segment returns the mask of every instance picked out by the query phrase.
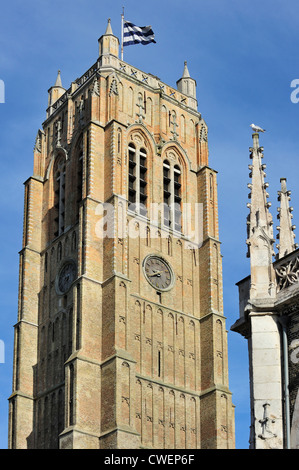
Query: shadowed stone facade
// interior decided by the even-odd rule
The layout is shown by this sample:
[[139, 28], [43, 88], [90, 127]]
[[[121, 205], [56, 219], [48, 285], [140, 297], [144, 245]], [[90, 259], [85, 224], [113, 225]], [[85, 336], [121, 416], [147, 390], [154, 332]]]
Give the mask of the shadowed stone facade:
[[[228, 386], [227, 337], [222, 299], [222, 272], [218, 222], [216, 171], [209, 167], [206, 123], [197, 109], [195, 80], [191, 78], [186, 64], [176, 89], [118, 59], [119, 40], [113, 34], [109, 21], [106, 33], [99, 40], [99, 58], [95, 64], [67, 90], [63, 88], [59, 71], [55, 85], [50, 88], [47, 117], [37, 136], [34, 151], [34, 173], [25, 183], [24, 236], [20, 259], [19, 311], [15, 331], [14, 379], [10, 405], [9, 448], [234, 448], [234, 411]], [[201, 242], [194, 243], [189, 234], [196, 229], [195, 207], [198, 203], [201, 210]], [[156, 218], [149, 217], [152, 204], [162, 204], [166, 201], [177, 204], [167, 213], [164, 207]], [[189, 216], [182, 209], [192, 207]], [[156, 261], [164, 268], [158, 272]], [[112, 228], [112, 235], [102, 236]]]

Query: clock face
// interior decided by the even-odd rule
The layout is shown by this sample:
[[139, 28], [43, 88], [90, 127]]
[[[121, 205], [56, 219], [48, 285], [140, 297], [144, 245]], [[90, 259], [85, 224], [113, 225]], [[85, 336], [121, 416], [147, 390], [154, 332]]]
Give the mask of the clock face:
[[145, 258], [143, 265], [144, 273], [146, 278], [151, 285], [158, 290], [161, 291], [169, 290], [173, 284], [174, 276], [171, 268], [167, 262], [163, 259], [157, 256], [152, 255]]
[[58, 287], [58, 291], [63, 294], [67, 292], [70, 288], [76, 276], [76, 267], [74, 263], [72, 262], [67, 262], [62, 268], [59, 274], [57, 286]]

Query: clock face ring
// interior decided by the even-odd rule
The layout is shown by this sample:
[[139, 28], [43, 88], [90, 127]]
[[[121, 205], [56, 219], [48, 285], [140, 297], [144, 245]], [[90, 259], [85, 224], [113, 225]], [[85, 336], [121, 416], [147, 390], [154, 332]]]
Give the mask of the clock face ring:
[[62, 266], [56, 279], [56, 289], [59, 294], [65, 294], [70, 288], [76, 277], [76, 266], [74, 262], [72, 261], [68, 261]]
[[145, 277], [152, 287], [159, 291], [166, 291], [170, 290], [173, 286], [174, 282], [174, 273], [170, 265], [166, 260], [161, 257], [157, 255], [148, 255], [143, 262], [143, 272]]

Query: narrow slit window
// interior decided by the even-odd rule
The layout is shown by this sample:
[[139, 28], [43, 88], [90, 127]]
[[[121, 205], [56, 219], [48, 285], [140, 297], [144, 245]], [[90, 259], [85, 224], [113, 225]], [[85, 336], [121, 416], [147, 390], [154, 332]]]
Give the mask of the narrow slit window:
[[74, 423], [74, 368], [73, 364], [70, 364], [69, 371], [69, 425], [73, 425]]
[[159, 349], [158, 354], [158, 377], [161, 377], [161, 352]]

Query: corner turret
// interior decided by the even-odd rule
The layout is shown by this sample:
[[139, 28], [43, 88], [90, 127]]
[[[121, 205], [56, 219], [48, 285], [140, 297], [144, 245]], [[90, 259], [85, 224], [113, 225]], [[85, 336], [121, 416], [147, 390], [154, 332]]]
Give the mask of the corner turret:
[[176, 82], [178, 91], [187, 96], [188, 96], [189, 100], [189, 106], [195, 109], [197, 109], [196, 88], [196, 80], [190, 77], [190, 74], [187, 65], [187, 61], [185, 61], [184, 64], [184, 68], [182, 78], [181, 78]]
[[102, 62], [104, 66], [105, 64], [103, 58], [103, 56], [111, 55], [117, 57], [118, 57], [119, 53], [119, 39], [115, 36], [113, 35], [110, 18], [109, 18], [105, 34], [101, 36], [98, 40], [99, 46], [99, 54], [100, 60], [102, 57]]
[[52, 112], [51, 108], [53, 104], [54, 103], [65, 93], [66, 89], [62, 87], [61, 74], [59, 69], [58, 72], [56, 80], [54, 86], [51, 87], [48, 91], [48, 101], [47, 118]]

